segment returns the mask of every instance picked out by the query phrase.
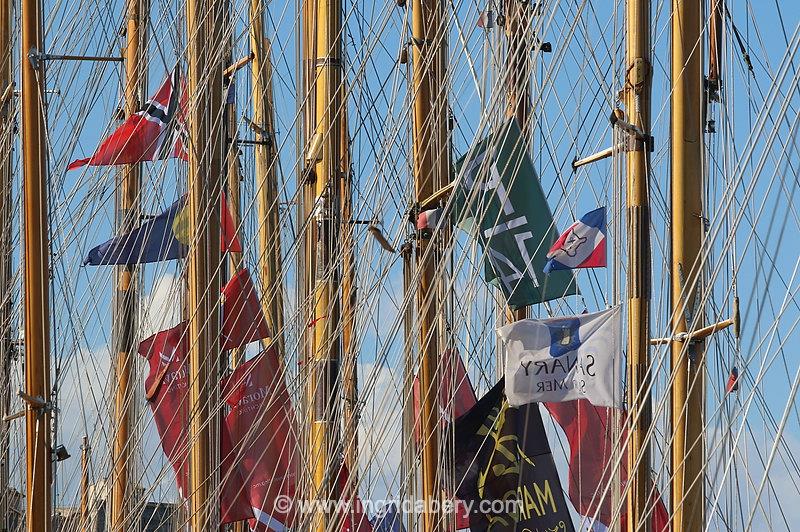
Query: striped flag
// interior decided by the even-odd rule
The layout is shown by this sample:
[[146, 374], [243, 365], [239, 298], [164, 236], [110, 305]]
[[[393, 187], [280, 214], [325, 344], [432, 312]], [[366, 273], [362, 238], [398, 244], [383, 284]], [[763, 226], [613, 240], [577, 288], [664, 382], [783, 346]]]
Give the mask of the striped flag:
[[550, 249], [547, 255], [548, 261], [543, 270], [546, 273], [557, 270], [563, 270], [583, 268], [606, 267], [606, 210], [604, 206], [586, 214], [562, 234]]

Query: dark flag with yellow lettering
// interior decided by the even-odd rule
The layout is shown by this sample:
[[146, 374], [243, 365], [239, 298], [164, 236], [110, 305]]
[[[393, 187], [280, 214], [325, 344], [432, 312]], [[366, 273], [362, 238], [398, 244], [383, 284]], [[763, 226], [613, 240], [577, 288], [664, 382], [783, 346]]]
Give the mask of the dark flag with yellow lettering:
[[497, 532], [525, 531], [538, 532], [574, 532], [573, 526], [546, 436], [537, 403], [514, 408], [509, 406], [504, 394], [503, 379], [472, 408], [455, 422], [455, 466], [456, 496], [470, 506], [470, 527], [472, 532], [484, 531]]

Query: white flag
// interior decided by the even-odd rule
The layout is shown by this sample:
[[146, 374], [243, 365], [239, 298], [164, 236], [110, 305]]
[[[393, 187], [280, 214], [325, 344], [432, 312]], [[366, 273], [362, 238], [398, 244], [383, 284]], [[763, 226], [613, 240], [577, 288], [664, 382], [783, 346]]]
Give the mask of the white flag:
[[586, 399], [596, 406], [622, 408], [622, 377], [620, 372], [621, 348], [619, 339], [620, 329], [620, 307], [616, 307], [601, 312], [541, 320], [521, 320], [498, 329], [499, 334], [506, 346], [505, 389], [510, 406], [519, 406], [533, 402], [559, 402], [577, 399]]

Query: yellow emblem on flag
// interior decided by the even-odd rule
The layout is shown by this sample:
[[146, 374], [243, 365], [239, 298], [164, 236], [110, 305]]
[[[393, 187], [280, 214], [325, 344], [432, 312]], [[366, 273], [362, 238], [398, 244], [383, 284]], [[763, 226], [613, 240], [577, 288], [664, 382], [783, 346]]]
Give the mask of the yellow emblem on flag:
[[190, 217], [188, 201], [183, 208], [175, 214], [172, 224], [172, 229], [175, 239], [184, 245], [189, 246], [191, 242], [190, 221]]

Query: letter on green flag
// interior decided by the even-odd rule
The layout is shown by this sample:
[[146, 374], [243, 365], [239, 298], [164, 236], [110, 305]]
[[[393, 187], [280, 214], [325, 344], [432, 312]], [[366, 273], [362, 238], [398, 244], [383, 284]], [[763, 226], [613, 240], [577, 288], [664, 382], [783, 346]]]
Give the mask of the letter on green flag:
[[456, 195], [455, 216], [462, 219], [462, 227], [473, 232], [480, 242], [485, 252], [485, 280], [500, 287], [505, 295], [509, 306], [514, 309], [578, 293], [572, 271], [564, 270], [543, 274], [548, 250], [558, 237], [550, 210], [515, 120], [510, 118], [497, 132], [490, 135], [456, 163], [456, 175], [464, 174]]

